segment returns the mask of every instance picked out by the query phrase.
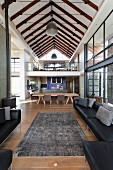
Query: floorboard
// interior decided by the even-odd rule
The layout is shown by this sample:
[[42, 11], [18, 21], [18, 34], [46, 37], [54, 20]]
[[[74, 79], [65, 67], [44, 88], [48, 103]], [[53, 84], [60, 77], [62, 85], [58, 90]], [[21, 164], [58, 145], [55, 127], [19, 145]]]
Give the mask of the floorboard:
[[[86, 125], [79, 115], [77, 113], [73, 108], [73, 105], [70, 103], [66, 105], [62, 104], [58, 104], [54, 103], [50, 106], [51, 105], [47, 104], [44, 107], [43, 103], [41, 103], [37, 105], [36, 101], [30, 100], [31, 99], [24, 101], [19, 104], [18, 104], [17, 108], [20, 108], [22, 111], [22, 115], [21, 128], [20, 130], [20, 125], [12, 132], [8, 139], [4, 142], [0, 148], [10, 149], [15, 150], [18, 144], [21, 140], [38, 112], [45, 112], [54, 111], [65, 112], [70, 111], [68, 112], [73, 112], [80, 125], [88, 139], [88, 140], [92, 141], [96, 140], [96, 138], [93, 133], [89, 130], [88, 130]], [[89, 167], [83, 156], [73, 156], [67, 157], [69, 156], [64, 157], [60, 156], [62, 157], [18, 157], [20, 158], [14, 157], [13, 160], [13, 170], [58, 170], [89, 170]]]

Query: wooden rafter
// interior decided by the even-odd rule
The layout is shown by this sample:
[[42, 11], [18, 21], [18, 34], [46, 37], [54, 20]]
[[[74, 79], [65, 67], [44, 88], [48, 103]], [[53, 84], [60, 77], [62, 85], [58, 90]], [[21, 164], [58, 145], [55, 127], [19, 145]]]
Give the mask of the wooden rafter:
[[[52, 40], [50, 41], [46, 44], [40, 48], [42, 52], [45, 48], [46, 48], [52, 43], [54, 42]], [[35, 52], [39, 51], [38, 50], [38, 48], [33, 51]]]
[[[42, 53], [50, 47], [54, 45], [53, 44], [51, 41], [51, 44], [46, 47], [43, 49], [42, 48]], [[40, 53], [38, 52], [37, 50], [36, 54]]]
[[11, 21], [18, 17], [19, 15], [23, 15], [22, 14], [33, 6], [41, 0], [39, 0], [35, 1], [35, 0], [29, 4], [16, 13], [12, 16], [10, 18]]
[[[73, 42], [78, 44], [79, 42], [72, 37], [74, 36], [72, 36], [59, 27], [57, 25], [58, 31], [59, 31], [63, 33], [63, 34], [69, 38], [70, 38], [71, 42], [73, 39]], [[76, 44], [75, 43], [75, 45], [76, 45]]]
[[54, 11], [52, 11], [53, 14], [66, 23], [70, 26], [76, 31], [77, 31], [81, 34], [84, 35], [84, 32], [82, 31], [72, 24], [67, 20], [60, 15], [58, 14]]
[[[67, 43], [66, 45], [63, 41], [59, 40], [56, 36], [55, 39], [55, 40], [61, 44], [65, 47], [67, 48], [67, 50], [71, 47], [68, 45], [67, 47]], [[75, 51], [72, 49], [70, 49], [70, 51]]]
[[[90, 0], [88, 3], [89, 7], [90, 6], [94, 9], [98, 11], [98, 6], [92, 2]], [[83, 0], [83, 1], [84, 1], [85, 0]]]
[[35, 49], [33, 49], [35, 53], [38, 49], [38, 48], [43, 49], [49, 45], [53, 39], [51, 38], [50, 40], [48, 39], [49, 40], [40, 46], [36, 46], [38, 47]]
[[[81, 37], [76, 34], [65, 26], [55, 19], [52, 20], [56, 22], [54, 23], [56, 23], [65, 30], [73, 36], [77, 37], [80, 41], [81, 39]], [[74, 38], [75, 42], [79, 43], [79, 41], [75, 39]]]
[[72, 42], [70, 38], [69, 40], [70, 37], [67, 38], [67, 37], [59, 32], [58, 32], [57, 36], [58, 35], [70, 43], [73, 47], [77, 47], [77, 46], [74, 42], [73, 44], [73, 40]]
[[[55, 38], [56, 42], [60, 43], [60, 44], [66, 48], [67, 50], [71, 47], [69, 46], [68, 46], [57, 38], [56, 36]], [[75, 51], [71, 49], [71, 52]]]
[[76, 6], [67, 0], [61, 0], [64, 2], [69, 6], [78, 12], [83, 16], [89, 20], [92, 21], [92, 17], [86, 13]]
[[46, 9], [51, 5], [50, 2], [44, 6], [37, 11], [35, 12], [31, 15], [22, 21], [18, 24], [16, 26], [17, 29], [27, 22], [28, 21], [33, 18], [40, 13]]
[[[55, 42], [55, 46], [57, 46], [61, 49], [67, 54], [67, 49], [65, 49], [65, 48], [60, 45], [62, 44], [58, 44], [60, 43]], [[70, 54], [71, 56], [71, 53]]]
[[48, 53], [50, 49], [50, 52], [53, 48], [53, 46], [52, 46], [50, 47], [42, 53], [42, 56], [41, 54], [39, 55], [40, 54], [37, 55], [39, 59], [40, 58], [43, 57], [46, 53], [47, 52]]
[[45, 55], [50, 52], [53, 48], [52, 46], [51, 48], [50, 48], [43, 53], [43, 55], [38, 57], [39, 58], [43, 57]]
[[63, 50], [61, 50], [63, 49], [57, 46], [59, 45], [55, 45], [55, 49], [56, 49], [66, 56], [66, 57], [70, 58], [68, 54], [67, 56], [67, 53]]
[[87, 25], [86, 25], [79, 20], [77, 19], [72, 15], [62, 8], [52, 1], [52, 3], [51, 1], [52, 5], [65, 14], [69, 17], [75, 22], [77, 22], [77, 24], [79, 24], [86, 29], [88, 29]]
[[[8, 3], [9, 5], [13, 3], [15, 1], [11, 0], [8, 0]], [[2, 9], [6, 8], [5, 7], [5, 3], [2, 4]]]
[[45, 39], [44, 39], [38, 43], [34, 46], [32, 47], [33, 51], [36, 47], [37, 49], [37, 46], [43, 46], [43, 43], [45, 43], [53, 37], [50, 37], [49, 35], [49, 37], [46, 35]]
[[51, 13], [50, 11], [49, 13], [48, 13], [38, 20], [25, 29], [20, 33], [23, 34], [30, 30], [32, 28], [45, 19], [52, 14]]
[[[37, 41], [36, 38], [44, 34], [45, 33], [45, 30], [43, 30], [43, 31], [39, 33], [39, 34], [32, 38], [28, 41], [27, 40], [28, 45], [29, 43], [31, 47], [32, 46], [36, 44], [34, 43], [37, 43], [38, 39]], [[36, 40], [36, 42], [33, 42], [31, 45], [30, 43], [33, 41]], [[44, 36], [45, 36], [46, 35], [44, 35]]]
[[63, 39], [57, 35], [56, 36], [55, 38], [57, 38], [61, 41], [63, 42], [69, 46], [70, 46], [70, 48], [74, 50], [75, 48], [70, 44], [72, 43], [67, 42]]
[[[66, 51], [67, 54], [67, 48], [63, 45], [62, 45], [57, 41], [55, 41], [55, 45], [57, 45], [62, 48], [62, 49]], [[69, 52], [72, 53], [74, 52]]]
[[44, 27], [48, 25], [47, 24], [51, 21], [51, 19], [49, 20], [39, 27], [35, 30], [33, 31], [25, 37], [24, 38], [25, 40], [29, 38], [31, 36], [39, 31]]

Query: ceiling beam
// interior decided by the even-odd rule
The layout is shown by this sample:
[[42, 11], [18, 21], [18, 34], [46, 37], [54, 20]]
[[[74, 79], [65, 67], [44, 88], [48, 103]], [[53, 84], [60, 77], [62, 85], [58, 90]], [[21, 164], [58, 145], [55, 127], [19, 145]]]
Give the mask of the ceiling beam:
[[[8, 0], [8, 3], [9, 5], [13, 3], [15, 1], [11, 0]], [[5, 3], [2, 4], [2, 9], [6, 8], [5, 7]]]
[[57, 38], [61, 41], [65, 43], [66, 45], [70, 46], [71, 49], [75, 50], [75, 48], [70, 44], [72, 43], [67, 42], [63, 39], [57, 35], [54, 37]]
[[[78, 44], [79, 42], [76, 40], [69, 34], [57, 26], [58, 30], [59, 31], [63, 33], [63, 34], [69, 38], [70, 38], [71, 41], [74, 40], [72, 41]], [[75, 45], [76, 45], [76, 44], [75, 43]]]
[[[63, 45], [60, 44], [62, 43], [59, 43], [56, 39], [55, 44], [56, 45], [57, 45], [62, 48], [62, 49], [66, 51], [67, 54], [67, 48]], [[70, 52], [70, 54], [72, 53], [74, 52]]]
[[12, 21], [20, 15], [22, 15], [22, 14], [33, 6], [41, 0], [36, 0], [38, 1], [35, 0], [29, 4], [16, 13], [12, 16], [10, 18], [11, 22]]
[[32, 19], [33, 17], [37, 17], [35, 16], [37, 15], [46, 9], [51, 5], [50, 2], [44, 6], [37, 11], [35, 12], [31, 15], [22, 21], [18, 24], [16, 26], [17, 29], [27, 22], [28, 21]]
[[[98, 6], [92, 2], [90, 0], [87, 4], [93, 8], [94, 9], [98, 11]], [[84, 0], [83, 0], [84, 2], [86, 1]]]
[[51, 12], [48, 13], [38, 20], [25, 29], [21, 32], [21, 35], [25, 33], [35, 26], [46, 18], [51, 15]]
[[[74, 36], [80, 40], [82, 39], [82, 38], [72, 31], [59, 22], [55, 19], [53, 17], [53, 21], [56, 23], [68, 32], [73, 36]], [[78, 40], [74, 40], [78, 43], [80, 42]]]
[[64, 43], [63, 45], [62, 41], [59, 41], [59, 40], [55, 38], [57, 42], [61, 44], [65, 47], [66, 47], [66, 50], [69, 51], [69, 48], [72, 53], [74, 52], [75, 51], [71, 49], [70, 48], [69, 46], [67, 47]]
[[[55, 42], [55, 46], [57, 46], [63, 50], [63, 52], [64, 50], [67, 55], [67, 49], [65, 49], [61, 46], [62, 45], [57, 42]], [[73, 53], [70, 53], [71, 56]]]
[[39, 56], [39, 59], [48, 53], [54, 48], [52, 47], [50, 48], [44, 52], [42, 56]]
[[43, 47], [43, 43], [44, 43], [48, 42], [46, 41], [53, 37], [49, 36], [46, 35], [46, 38], [42, 40], [42, 41], [38, 43], [34, 46], [32, 48], [33, 50], [38, 46], [42, 45]]
[[91, 21], [92, 21], [92, 17], [83, 11], [72, 3], [67, 0], [62, 0], [62, 1], [75, 10], [79, 13], [84, 17]]
[[32, 50], [35, 52], [39, 49], [38, 48], [42, 49], [43, 49], [48, 46], [51, 42], [52, 41], [53, 41], [52, 37], [51, 40], [49, 40], [46, 42], [41, 46], [37, 46], [37, 48], [35, 49]]
[[86, 29], [88, 29], [87, 25], [86, 25], [72, 15], [62, 8], [52, 1], [52, 3], [51, 1], [52, 5], [65, 14], [72, 19], [72, 20]]
[[[50, 47], [53, 46], [52, 41], [51, 44], [42, 50], [42, 53]], [[36, 54], [40, 53], [38, 52], [37, 50]]]
[[[27, 40], [28, 45], [29, 43], [30, 45], [30, 47], [34, 45], [35, 45], [35, 42], [34, 42], [31, 44], [30, 43], [33, 41], [38, 37], [44, 34], [45, 33], [45, 30], [44, 30], [37, 35], [34, 36], [36, 37], [31, 38], [28, 42]], [[38, 40], [36, 40], [36, 43], [37, 43]], [[44, 35], [44, 36], [45, 36], [46, 35]]]
[[68, 54], [67, 56], [67, 53], [59, 47], [56, 45], [55, 44], [55, 49], [56, 49], [68, 58], [70, 58]]
[[79, 29], [67, 20], [60, 15], [58, 14], [54, 11], [52, 11], [53, 14], [66, 23], [70, 26], [76, 31], [77, 31], [81, 34], [84, 35], [84, 32]]
[[[52, 39], [51, 41], [50, 41], [46, 44], [40, 48], [41, 50], [42, 51], [50, 45], [53, 41]], [[38, 48], [32, 51], [36, 52], [38, 51]]]
[[60, 33], [59, 31], [58, 34], [56, 35], [58, 35], [67, 41], [72, 45], [73, 45], [74, 48], [78, 46], [70, 40], [68, 36], [68, 38]]
[[42, 29], [43, 27], [47, 26], [48, 23], [51, 22], [51, 19], [49, 20], [39, 27], [35, 30], [31, 32], [31, 33], [24, 37], [25, 41], [27, 39], [35, 33], [36, 33]]
[[[71, 47], [66, 45], [68, 44], [66, 44], [61, 41], [56, 37], [55, 36], [55, 40], [65, 47], [67, 48], [67, 50]], [[72, 52], [74, 52], [74, 49], [71, 49]]]

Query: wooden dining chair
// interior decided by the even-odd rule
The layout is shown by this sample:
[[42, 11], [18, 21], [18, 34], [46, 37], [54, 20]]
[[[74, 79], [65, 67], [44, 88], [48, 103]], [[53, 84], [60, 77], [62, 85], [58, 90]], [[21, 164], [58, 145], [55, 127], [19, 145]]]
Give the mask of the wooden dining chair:
[[58, 95], [56, 101], [58, 105], [59, 103], [60, 102], [61, 102], [65, 104], [65, 96], [63, 95]]
[[51, 95], [44, 95], [43, 100], [44, 106], [46, 102], [50, 102], [50, 106], [52, 104]]

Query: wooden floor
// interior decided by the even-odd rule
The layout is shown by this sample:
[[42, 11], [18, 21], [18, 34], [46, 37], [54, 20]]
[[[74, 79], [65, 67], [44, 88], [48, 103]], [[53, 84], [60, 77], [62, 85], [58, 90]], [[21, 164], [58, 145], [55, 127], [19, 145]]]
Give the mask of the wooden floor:
[[[53, 103], [51, 106], [47, 104], [45, 106], [41, 103], [37, 105], [36, 102], [37, 101], [31, 101], [30, 99], [20, 103], [17, 107], [18, 109], [19, 107], [22, 111], [21, 132], [20, 129], [20, 125], [15, 129], [6, 141], [2, 144], [1, 148], [10, 149], [15, 150], [18, 144], [23, 137], [30, 125], [34, 118], [38, 112], [58, 111], [60, 112], [61, 111], [66, 112], [64, 111], [69, 111], [73, 112], [81, 127], [89, 140], [96, 140], [96, 139], [92, 132], [87, 130], [87, 126], [77, 113], [73, 108], [73, 105], [70, 103], [66, 105], [62, 104], [56, 105], [56, 103]], [[13, 170], [58, 170], [89, 170], [88, 164], [87, 163], [84, 158], [84, 156], [71, 156], [67, 157], [20, 157], [18, 158], [14, 157], [13, 160]]]

